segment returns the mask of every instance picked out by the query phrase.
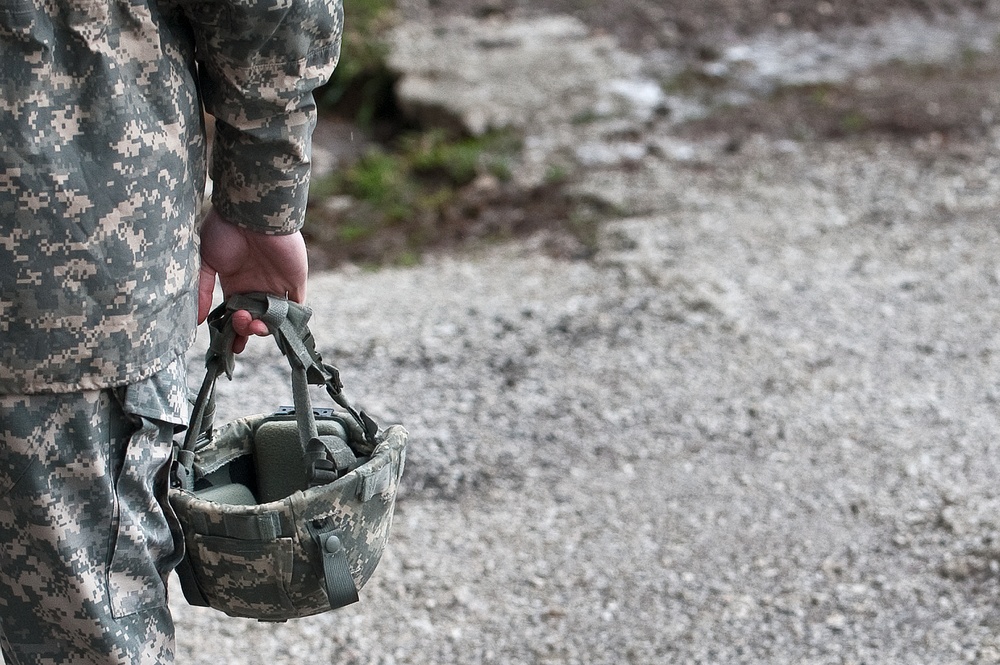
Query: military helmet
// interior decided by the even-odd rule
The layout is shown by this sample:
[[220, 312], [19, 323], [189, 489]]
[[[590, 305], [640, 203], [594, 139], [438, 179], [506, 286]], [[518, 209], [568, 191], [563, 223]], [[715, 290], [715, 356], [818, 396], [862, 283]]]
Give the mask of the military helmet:
[[[268, 294], [247, 294], [231, 298], [209, 315], [210, 347], [206, 357], [206, 375], [194, 404], [191, 423], [182, 441], [177, 443], [169, 500], [182, 526], [186, 554], [177, 569], [184, 595], [189, 604], [215, 608], [233, 616], [277, 622], [319, 613], [352, 603], [377, 566], [389, 535], [398, 484], [404, 469], [407, 432], [398, 424], [383, 430], [363, 412], [355, 410], [345, 397], [337, 368], [323, 363], [307, 325], [310, 309]], [[214, 428], [215, 381], [224, 372], [231, 380], [234, 366], [232, 314], [243, 309], [265, 322], [290, 365], [294, 406], [278, 408], [272, 413], [245, 417]], [[308, 385], [324, 385], [335, 408], [312, 408]]]

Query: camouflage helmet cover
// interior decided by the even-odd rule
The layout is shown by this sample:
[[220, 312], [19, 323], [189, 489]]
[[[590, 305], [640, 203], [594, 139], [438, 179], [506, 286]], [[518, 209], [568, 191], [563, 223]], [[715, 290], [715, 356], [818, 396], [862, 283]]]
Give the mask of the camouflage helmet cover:
[[[187, 554], [178, 571], [187, 602], [217, 609], [233, 616], [278, 621], [324, 612], [358, 600], [357, 592], [370, 579], [388, 540], [398, 486], [405, 463], [406, 431], [398, 424], [382, 431], [363, 413], [356, 412], [344, 399], [335, 368], [323, 364], [306, 326], [310, 310], [270, 296], [254, 295], [233, 298], [210, 316], [212, 341], [206, 362], [208, 369], [184, 443], [178, 445], [178, 461], [170, 501], [182, 526]], [[245, 417], [215, 430], [210, 423], [215, 379], [222, 373], [232, 374], [230, 314], [238, 309], [249, 309], [268, 324], [291, 366], [295, 407], [272, 414]], [[305, 383], [323, 383], [341, 409], [312, 409]]]

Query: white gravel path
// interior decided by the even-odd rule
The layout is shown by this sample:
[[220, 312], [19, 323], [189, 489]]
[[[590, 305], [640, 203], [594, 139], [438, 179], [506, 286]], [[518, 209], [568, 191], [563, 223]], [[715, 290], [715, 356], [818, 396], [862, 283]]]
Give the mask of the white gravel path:
[[[656, 163], [632, 174], [607, 173], [608, 184], [623, 187], [656, 213], [605, 226], [598, 257], [591, 263], [553, 261], [528, 242], [469, 257], [440, 258], [415, 268], [316, 274], [309, 287], [319, 348], [342, 369], [349, 394], [384, 423], [401, 422], [411, 433], [408, 469], [388, 552], [357, 606], [284, 625], [257, 624], [187, 607], [174, 589], [180, 662], [194, 664], [412, 664], [903, 663], [1000, 662], [1000, 494], [997, 489], [1000, 382], [1000, 228], [1000, 150], [988, 144], [947, 151], [857, 141], [795, 150], [765, 144], [707, 165]], [[222, 408], [237, 416], [271, 409], [284, 366], [267, 341], [254, 341], [233, 384], [223, 386]]]

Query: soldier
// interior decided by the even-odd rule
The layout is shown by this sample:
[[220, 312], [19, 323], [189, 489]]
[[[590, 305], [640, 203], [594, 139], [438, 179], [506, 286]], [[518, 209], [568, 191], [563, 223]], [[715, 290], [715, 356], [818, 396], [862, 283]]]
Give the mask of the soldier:
[[[173, 625], [167, 608], [165, 579], [182, 554], [176, 523], [165, 496], [172, 435], [188, 419], [183, 358], [198, 321], [209, 313], [216, 276], [225, 294], [260, 290], [305, 300], [306, 258], [300, 233], [308, 188], [310, 143], [316, 116], [311, 92], [328, 79], [338, 59], [343, 16], [340, 0], [6, 0], [0, 6], [0, 375], [0, 644], [6, 663], [168, 663], [173, 661]], [[196, 225], [208, 170], [202, 106], [217, 119], [212, 153], [213, 209], [199, 229]], [[242, 335], [267, 334], [262, 324], [243, 312], [236, 325]]]

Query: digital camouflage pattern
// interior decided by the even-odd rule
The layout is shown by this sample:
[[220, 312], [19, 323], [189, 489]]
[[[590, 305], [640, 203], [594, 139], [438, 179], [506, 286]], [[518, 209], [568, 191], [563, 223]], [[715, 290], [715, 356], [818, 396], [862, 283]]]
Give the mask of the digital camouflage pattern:
[[[183, 524], [195, 580], [208, 605], [233, 616], [272, 620], [281, 620], [311, 615], [332, 609], [325, 589], [323, 555], [314, 535], [317, 522], [336, 533], [345, 550], [347, 567], [355, 589], [359, 591], [372, 575], [386, 546], [393, 516], [397, 489], [405, 464], [406, 431], [397, 424], [383, 432], [369, 461], [332, 483], [298, 492], [282, 500], [259, 505], [232, 505], [202, 500], [195, 492], [171, 490], [171, 502]], [[201, 474], [211, 473], [253, 454], [254, 432], [268, 419], [261, 415], [235, 421], [217, 431], [209, 443], [198, 450], [195, 469]]]
[[227, 221], [264, 233], [290, 233], [302, 225], [308, 187], [310, 139], [315, 120], [312, 90], [327, 80], [338, 60], [343, 20], [341, 0], [3, 0], [0, 11], [0, 255], [0, 394], [93, 390], [133, 382], [157, 372], [182, 354], [192, 339], [196, 313], [195, 284], [198, 262], [195, 222], [201, 206], [207, 168], [201, 101], [217, 119], [213, 158], [213, 203]]
[[174, 631], [166, 600], [165, 578], [182, 553], [179, 526], [168, 505], [156, 499], [165, 495], [174, 429], [184, 418], [183, 364], [174, 363], [159, 374], [125, 388], [77, 393], [18, 396], [0, 395], [0, 618], [3, 654], [7, 665], [106, 664], [168, 663], [173, 661]]
[[196, 229], [208, 168], [202, 105], [218, 117], [212, 172], [216, 179], [212, 200], [225, 219], [262, 233], [289, 233], [300, 227], [304, 216], [311, 134], [315, 119], [311, 91], [329, 77], [338, 59], [343, 17], [340, 0], [4, 0], [0, 5], [0, 346], [0, 640], [8, 665], [35, 663], [172, 663], [173, 631], [165, 601], [163, 578], [180, 556], [179, 529], [165, 500], [171, 434], [185, 411], [182, 357], [194, 334], [198, 259]]
[[[324, 363], [307, 324], [312, 312], [306, 307], [265, 293], [234, 295], [207, 317], [211, 336], [204, 380], [193, 407], [192, 421], [179, 454], [176, 486], [169, 498], [183, 526], [188, 557], [178, 572], [186, 598], [195, 605], [206, 605], [235, 616], [271, 620], [285, 620], [319, 613], [358, 601], [358, 592], [374, 572], [388, 540], [398, 487], [405, 465], [406, 431], [399, 424], [382, 431], [367, 416], [352, 409], [343, 393], [338, 370]], [[214, 412], [215, 385], [219, 376], [234, 370], [232, 312], [245, 309], [264, 322], [290, 365], [294, 407], [291, 413], [283, 409], [274, 414], [249, 416], [215, 429], [205, 415]], [[323, 385], [340, 409], [314, 410], [308, 384]]]

